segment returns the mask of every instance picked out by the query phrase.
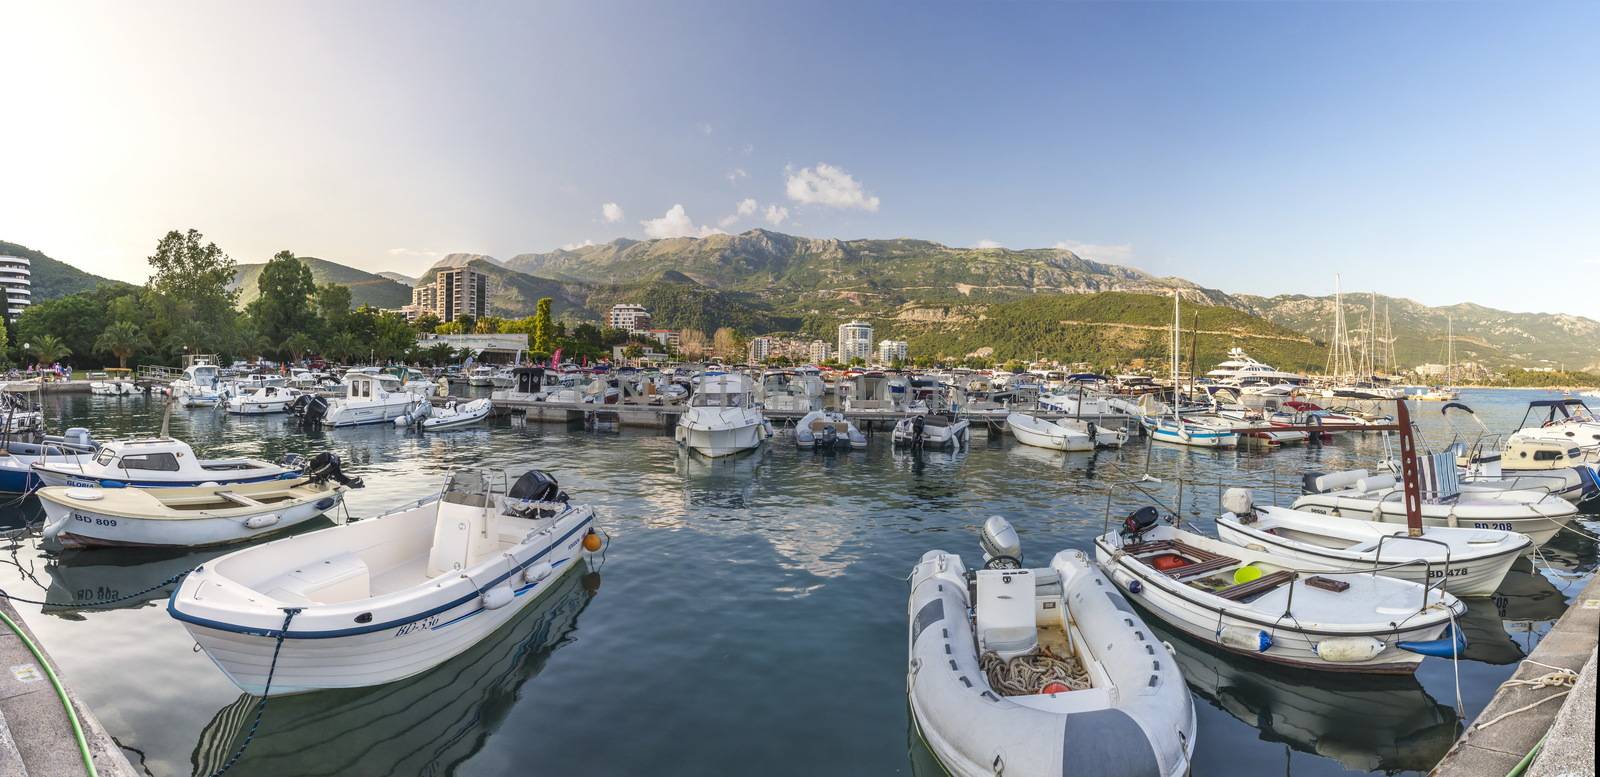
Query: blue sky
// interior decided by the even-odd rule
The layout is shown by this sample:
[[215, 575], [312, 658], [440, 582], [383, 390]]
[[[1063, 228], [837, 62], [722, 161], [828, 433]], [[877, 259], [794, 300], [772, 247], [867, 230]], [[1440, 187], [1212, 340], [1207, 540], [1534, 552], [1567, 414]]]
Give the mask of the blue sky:
[[1579, 278], [1600, 271], [1600, 4], [1339, 4], [792, 3], [762, 2], [10, 4], [0, 0], [0, 22], [17, 31], [0, 84], [9, 106], [0, 141], [9, 158], [0, 198], [0, 234], [99, 273], [140, 282], [153, 243], [167, 228], [198, 227], [240, 261], [259, 261], [284, 248], [362, 267], [417, 272], [450, 250], [507, 255], [593, 241], [766, 226], [807, 236], [920, 237], [955, 245], [1055, 246], [1240, 293], [1329, 293], [1337, 270], [1347, 290], [1375, 290], [1437, 304], [1471, 301], [1506, 309], [1600, 316], [1600, 300]]

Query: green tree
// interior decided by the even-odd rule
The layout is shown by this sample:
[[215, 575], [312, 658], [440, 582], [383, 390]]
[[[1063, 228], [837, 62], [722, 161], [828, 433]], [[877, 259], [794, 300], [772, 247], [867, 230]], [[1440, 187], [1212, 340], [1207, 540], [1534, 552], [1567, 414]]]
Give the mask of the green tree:
[[71, 355], [72, 351], [59, 337], [53, 334], [44, 334], [31, 344], [31, 351], [41, 365], [47, 365], [55, 363], [66, 357]]
[[247, 311], [253, 320], [257, 335], [266, 342], [284, 347], [292, 335], [305, 332], [313, 320], [312, 297], [318, 290], [310, 268], [290, 251], [281, 251], [262, 268], [258, 281], [260, 295], [247, 306]]
[[544, 297], [538, 300], [533, 318], [533, 325], [531, 335], [531, 350], [538, 351], [548, 351], [552, 350], [551, 333], [551, 316], [552, 298]]
[[117, 358], [120, 368], [127, 369], [128, 360], [134, 353], [151, 348], [150, 340], [137, 325], [129, 321], [117, 321], [106, 328], [97, 339], [94, 347], [95, 351], [111, 354]]
[[439, 342], [432, 345], [426, 349], [425, 354], [430, 363], [436, 366], [443, 366], [450, 363], [454, 355], [455, 351], [454, 347], [448, 343], [444, 342]]
[[39, 344], [45, 336], [53, 336], [66, 347], [68, 352], [87, 355], [96, 351], [96, 338], [112, 323], [109, 318], [108, 303], [97, 296], [96, 292], [85, 292], [55, 299], [41, 301], [26, 308], [18, 318], [15, 324], [18, 343]]
[[439, 318], [434, 314], [430, 313], [425, 313], [418, 316], [412, 323], [413, 327], [420, 333], [434, 333], [441, 322]]
[[170, 352], [230, 351], [238, 346], [239, 318], [234, 308], [238, 292], [230, 288], [235, 272], [235, 262], [213, 243], [207, 243], [198, 231], [192, 229], [185, 232], [171, 231], [159, 241], [155, 253], [147, 259], [155, 272], [148, 281], [155, 339]]
[[302, 331], [291, 334], [278, 345], [278, 350], [286, 354], [293, 360], [299, 360], [316, 349], [316, 343], [310, 335]]

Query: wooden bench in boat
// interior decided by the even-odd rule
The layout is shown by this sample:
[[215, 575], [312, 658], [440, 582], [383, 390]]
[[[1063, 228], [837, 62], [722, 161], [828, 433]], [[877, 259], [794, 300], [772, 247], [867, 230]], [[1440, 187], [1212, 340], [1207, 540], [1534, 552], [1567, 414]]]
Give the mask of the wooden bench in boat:
[[1192, 563], [1162, 572], [1173, 579], [1180, 580], [1214, 572], [1232, 565], [1239, 564], [1240, 560], [1198, 548], [1178, 540], [1157, 540], [1125, 546], [1122, 550], [1149, 565], [1144, 556], [1159, 553], [1171, 553], [1194, 561]]
[[1271, 573], [1251, 581], [1237, 584], [1212, 592], [1217, 596], [1233, 601], [1244, 601], [1255, 596], [1265, 593], [1291, 581], [1296, 577], [1294, 572], [1284, 570]]

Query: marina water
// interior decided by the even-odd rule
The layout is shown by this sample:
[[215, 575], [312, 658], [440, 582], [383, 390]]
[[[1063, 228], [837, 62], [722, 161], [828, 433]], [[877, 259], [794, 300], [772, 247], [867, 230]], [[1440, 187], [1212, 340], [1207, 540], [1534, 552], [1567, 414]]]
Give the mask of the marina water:
[[[1380, 436], [1343, 436], [1329, 445], [1217, 451], [1131, 444], [1122, 450], [1062, 454], [977, 432], [968, 452], [894, 452], [881, 430], [866, 451], [830, 454], [796, 451], [786, 431], [756, 453], [712, 461], [681, 452], [668, 434], [628, 428], [616, 433], [502, 419], [478, 429], [424, 436], [383, 426], [306, 433], [289, 417], [230, 417], [214, 408], [173, 412], [171, 431], [208, 456], [335, 452], [368, 486], [348, 495], [348, 513], [356, 519], [437, 491], [453, 468], [549, 469], [575, 500], [593, 503], [612, 542], [604, 555], [492, 638], [420, 677], [386, 686], [273, 699], [251, 747], [231, 775], [468, 775], [939, 774], [909, 724], [905, 695], [907, 573], [923, 552], [937, 547], [978, 559], [976, 529], [989, 514], [1009, 517], [1035, 563], [1063, 548], [1087, 549], [1106, 524], [1108, 485], [1148, 473], [1163, 480], [1162, 499], [1175, 505], [1181, 479], [1183, 516], [1209, 534], [1221, 486], [1253, 487], [1258, 502], [1291, 501], [1303, 472], [1370, 466], [1385, 454]], [[1460, 732], [1451, 661], [1427, 658], [1414, 678], [1330, 677], [1283, 670], [1215, 653], [1165, 632], [1176, 648], [1200, 718], [1194, 775], [1426, 773]], [[156, 775], [208, 774], [224, 762], [248, 729], [253, 708], [167, 614], [164, 590], [108, 610], [18, 604], [80, 694], [136, 763]], [[1464, 625], [1472, 645], [1459, 665], [1461, 700], [1469, 721], [1560, 614], [1596, 567], [1596, 545], [1565, 531], [1544, 548], [1538, 566], [1520, 561], [1494, 599], [1472, 601]], [[90, 550], [51, 558], [30, 538], [10, 547], [0, 582], [12, 595], [65, 604], [129, 595], [227, 551]], [[151, 399], [62, 395], [45, 400], [52, 427], [87, 426], [100, 438], [155, 434], [162, 408]], [[1538, 392], [1484, 390], [1461, 395], [1495, 431], [1509, 432]], [[1447, 440], [1436, 405], [1423, 404], [1417, 414], [1432, 443]], [[40, 517], [32, 501], [7, 506], [0, 520], [11, 527]], [[1110, 507], [1113, 522], [1142, 502], [1117, 492]], [[1574, 525], [1592, 535], [1600, 524], [1587, 517]]]

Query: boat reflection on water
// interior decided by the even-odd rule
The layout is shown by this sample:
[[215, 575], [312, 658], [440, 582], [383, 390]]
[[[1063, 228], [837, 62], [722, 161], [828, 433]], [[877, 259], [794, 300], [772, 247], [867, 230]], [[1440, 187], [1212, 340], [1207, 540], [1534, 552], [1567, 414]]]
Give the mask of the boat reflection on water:
[[1521, 660], [1530, 652], [1539, 639], [1566, 609], [1566, 597], [1545, 575], [1535, 570], [1529, 558], [1521, 558], [1516, 561], [1494, 595], [1487, 599], [1467, 600], [1468, 610], [1457, 621], [1468, 641], [1462, 658], [1496, 665], [1507, 665]]
[[[584, 565], [561, 578], [556, 588], [489, 638], [460, 655], [419, 676], [374, 688], [331, 690], [272, 699], [251, 745], [229, 775], [338, 775], [348, 777], [391, 775], [445, 775], [480, 750], [514, 707], [522, 685], [540, 673], [552, 652], [568, 642], [581, 612], [598, 591], [601, 576]], [[220, 710], [201, 732], [191, 759], [194, 775], [212, 775], [232, 755], [253, 720], [257, 697], [245, 695]]]
[[1460, 728], [1455, 710], [1434, 700], [1413, 676], [1391, 677], [1360, 675], [1326, 676], [1298, 671], [1221, 654], [1164, 626], [1154, 618], [1145, 619], [1156, 634], [1175, 648], [1178, 663], [1189, 687], [1212, 706], [1257, 729], [1263, 741], [1284, 743], [1294, 750], [1329, 758], [1354, 771], [1429, 771], [1455, 741]]

